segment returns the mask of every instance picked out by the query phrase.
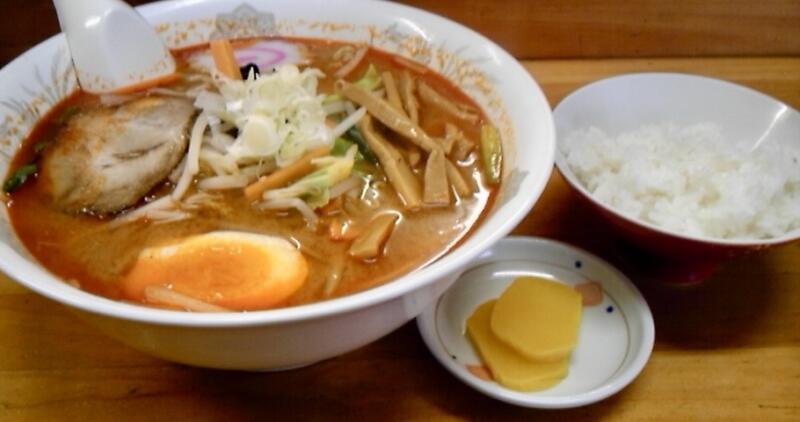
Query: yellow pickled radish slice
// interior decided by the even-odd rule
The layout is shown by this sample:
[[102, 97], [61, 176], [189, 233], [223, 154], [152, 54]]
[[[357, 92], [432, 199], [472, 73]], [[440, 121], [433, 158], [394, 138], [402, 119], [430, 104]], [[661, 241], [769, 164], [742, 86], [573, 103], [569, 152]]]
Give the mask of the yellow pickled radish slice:
[[491, 329], [498, 339], [528, 359], [539, 361], [562, 361], [567, 358], [576, 344], [581, 315], [582, 303], [582, 296], [571, 287], [559, 282], [537, 277], [518, 277], [500, 296], [491, 317]]
[[521, 355], [501, 341], [491, 332], [490, 323], [493, 311], [496, 307], [497, 300], [491, 300], [479, 306], [467, 320], [467, 333], [482, 359], [491, 371], [495, 380], [502, 385], [511, 389], [522, 391], [528, 391], [545, 389], [557, 383], [567, 375], [569, 363], [569, 359], [565, 358], [555, 362], [538, 362], [532, 361]]

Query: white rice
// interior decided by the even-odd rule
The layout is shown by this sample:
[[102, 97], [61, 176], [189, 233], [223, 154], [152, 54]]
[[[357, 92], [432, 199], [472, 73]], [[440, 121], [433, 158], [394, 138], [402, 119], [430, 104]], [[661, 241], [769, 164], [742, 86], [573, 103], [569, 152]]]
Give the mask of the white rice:
[[594, 127], [570, 132], [559, 145], [568, 165], [586, 189], [599, 201], [629, 216], [681, 233], [708, 238], [759, 239], [778, 237], [800, 228], [800, 146], [768, 142], [751, 151], [750, 146], [724, 139], [718, 126], [710, 122], [683, 127], [672, 124], [644, 125], [635, 130], [613, 137]]

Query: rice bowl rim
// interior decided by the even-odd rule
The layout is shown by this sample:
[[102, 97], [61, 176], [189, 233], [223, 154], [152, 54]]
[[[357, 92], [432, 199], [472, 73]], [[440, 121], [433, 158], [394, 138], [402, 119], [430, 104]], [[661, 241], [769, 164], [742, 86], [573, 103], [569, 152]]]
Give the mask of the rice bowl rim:
[[[573, 172], [559, 146], [562, 134], [557, 131], [556, 138], [555, 165], [573, 189], [577, 190], [594, 204], [625, 221], [660, 234], [711, 246], [716, 246], [750, 248], [764, 248], [789, 243], [800, 240], [800, 228], [785, 233], [781, 236], [769, 238], [718, 238], [707, 236], [692, 235], [672, 230], [624, 213], [608, 204], [600, 201], [584, 186]], [[754, 89], [740, 84], [716, 78], [684, 72], [632, 72], [599, 79], [580, 86], [561, 99], [553, 110], [554, 119], [558, 128], [559, 113], [567, 104], [590, 89], [602, 84], [629, 78], [646, 77], [687, 78], [699, 80], [705, 83], [715, 84], [719, 87], [737, 91], [746, 95], [753, 95], [775, 103], [786, 108], [788, 112], [800, 116], [800, 112], [791, 106], [776, 98]]]

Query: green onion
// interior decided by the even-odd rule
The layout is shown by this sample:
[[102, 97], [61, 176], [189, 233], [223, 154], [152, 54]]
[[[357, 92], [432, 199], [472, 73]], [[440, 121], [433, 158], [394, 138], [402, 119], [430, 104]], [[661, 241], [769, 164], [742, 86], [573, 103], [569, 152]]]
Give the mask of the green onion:
[[343, 138], [339, 137], [334, 140], [333, 145], [331, 149], [330, 155], [337, 156], [344, 156], [352, 145], [355, 143]]
[[499, 183], [501, 177], [502, 161], [502, 148], [499, 134], [497, 130], [494, 126], [485, 123], [481, 128], [480, 153], [482, 160], [484, 173], [489, 184], [495, 184]]
[[[361, 151], [357, 151], [354, 164], [353, 171], [360, 176], [365, 177], [367, 176], [376, 177], [378, 173], [378, 170], [375, 163], [371, 162], [365, 158]], [[335, 139], [333, 146], [331, 150], [331, 155], [336, 156], [344, 156], [352, 145], [356, 145], [355, 143], [346, 139], [340, 137]]]
[[354, 142], [358, 147], [359, 151], [365, 160], [375, 165], [378, 161], [377, 158], [368, 146], [366, 141], [361, 133], [357, 127], [352, 127], [344, 134], [348, 139]]
[[27, 179], [31, 175], [37, 172], [38, 169], [36, 164], [28, 164], [20, 167], [15, 170], [6, 180], [3, 185], [3, 191], [7, 193], [11, 192], [21, 186]]

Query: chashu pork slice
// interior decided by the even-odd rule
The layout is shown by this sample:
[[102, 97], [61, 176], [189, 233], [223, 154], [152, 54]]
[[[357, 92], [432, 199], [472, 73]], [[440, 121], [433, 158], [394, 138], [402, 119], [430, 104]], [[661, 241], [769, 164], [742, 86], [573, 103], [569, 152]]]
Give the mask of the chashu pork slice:
[[194, 113], [193, 104], [185, 98], [156, 97], [145, 97], [128, 102], [118, 107], [100, 107], [87, 110], [73, 117], [57, 136], [53, 145], [43, 155], [41, 176], [57, 207], [69, 212], [84, 211], [99, 213], [113, 213], [135, 204], [168, 175], [181, 159], [187, 147], [189, 129]]

